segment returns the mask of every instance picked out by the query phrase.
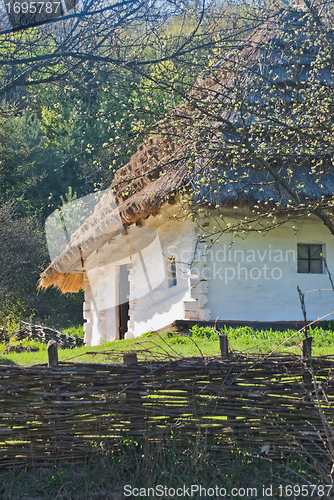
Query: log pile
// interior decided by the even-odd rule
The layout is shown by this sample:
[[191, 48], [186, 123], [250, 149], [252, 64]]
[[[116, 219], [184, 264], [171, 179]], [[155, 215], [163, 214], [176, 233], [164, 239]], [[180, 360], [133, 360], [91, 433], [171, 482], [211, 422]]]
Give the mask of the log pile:
[[26, 324], [23, 328], [16, 330], [13, 336], [14, 340], [22, 340], [26, 338], [47, 344], [49, 340], [55, 340], [59, 345], [60, 349], [65, 349], [77, 347], [84, 345], [83, 339], [76, 336], [71, 336], [57, 330], [39, 325], [34, 325]]
[[8, 343], [6, 346], [6, 353], [11, 353], [16, 352], [14, 353], [31, 352], [35, 352], [39, 351], [39, 348], [38, 347], [34, 347], [22, 345], [12, 345]]
[[179, 444], [186, 447], [192, 437], [198, 440], [202, 435], [210, 446], [219, 450], [243, 449], [275, 459], [294, 454], [330, 461], [330, 441], [332, 437], [332, 417], [334, 397], [333, 357], [313, 358], [311, 362], [292, 356], [276, 356], [257, 358], [244, 358], [240, 356], [223, 360], [219, 358], [196, 358], [128, 364], [61, 363], [56, 369], [42, 366], [25, 367], [0, 365], [0, 463], [4, 466], [52, 462], [56, 459], [69, 461], [86, 457], [90, 453], [99, 453], [102, 448], [117, 450], [123, 440], [132, 437], [138, 442], [148, 440], [162, 446], [170, 446], [170, 435], [179, 440]]

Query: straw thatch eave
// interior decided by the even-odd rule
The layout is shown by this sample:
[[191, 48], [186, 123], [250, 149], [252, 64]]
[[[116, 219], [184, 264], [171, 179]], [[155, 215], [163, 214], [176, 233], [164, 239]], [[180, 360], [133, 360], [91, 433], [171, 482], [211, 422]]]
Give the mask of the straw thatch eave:
[[120, 203], [116, 209], [114, 205], [114, 196], [111, 188], [97, 206], [94, 212], [74, 234], [64, 250], [41, 275], [39, 287], [46, 288], [56, 285], [63, 293], [72, 292], [78, 292], [83, 286], [83, 280], [84, 262], [95, 250], [101, 247], [123, 232], [124, 228], [152, 215], [158, 214], [159, 210], [164, 203], [175, 203], [174, 195], [179, 189], [184, 180], [186, 166], [179, 165], [160, 176], [156, 181], [152, 182], [130, 198]]

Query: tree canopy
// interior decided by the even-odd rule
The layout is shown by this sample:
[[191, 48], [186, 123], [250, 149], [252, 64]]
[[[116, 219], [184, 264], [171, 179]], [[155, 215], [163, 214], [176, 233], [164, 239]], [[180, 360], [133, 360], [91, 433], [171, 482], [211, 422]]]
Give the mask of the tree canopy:
[[[249, 29], [232, 15], [228, 18], [226, 12], [233, 14], [235, 7], [224, 3], [200, 3], [196, 1], [153, 1], [149, 3], [135, 0], [117, 1], [84, 0], [72, 14], [47, 25], [16, 32], [9, 32], [0, 36], [0, 96], [2, 100], [0, 112], [1, 125], [0, 140], [0, 210], [11, 206], [10, 219], [12, 223], [29, 227], [42, 223], [49, 214], [61, 205], [61, 198], [71, 189], [80, 196], [110, 185], [115, 171], [135, 152], [136, 144], [151, 132], [162, 117], [188, 93], [199, 73], [207, 68], [217, 46], [230, 45], [234, 35], [241, 36]], [[25, 293], [14, 278], [14, 288], [4, 279], [3, 290], [12, 305], [4, 297], [0, 302], [0, 310], [7, 313], [15, 302], [22, 302]], [[37, 268], [44, 269], [46, 248], [43, 233], [37, 231], [34, 242], [44, 250], [35, 254]], [[41, 305], [41, 295], [29, 303], [37, 316], [55, 314]], [[19, 272], [22, 268], [20, 256], [14, 252], [12, 264]], [[29, 273], [31, 289], [36, 286], [36, 272]], [[8, 231], [8, 243], [17, 233]]]
[[[224, 230], [244, 237], [249, 231], [268, 231], [290, 218], [299, 219], [310, 214], [317, 215], [334, 235], [332, 199], [329, 195], [332, 166], [333, 122], [333, 1], [327, 0], [311, 3], [307, 0], [299, 7], [278, 2], [237, 3], [173, 0], [145, 2], [131, 0], [123, 2], [84, 0], [76, 11], [65, 19], [43, 26], [0, 36], [0, 87], [1, 105], [0, 160], [1, 208], [12, 206], [11, 218], [18, 221], [37, 220], [41, 222], [60, 205], [69, 189], [80, 196], [109, 186], [118, 168], [126, 163], [138, 144], [169, 123], [173, 123], [176, 134], [173, 140], [185, 145], [183, 156], [188, 168], [184, 211], [196, 218], [198, 211], [196, 203], [205, 199], [210, 206], [219, 209], [219, 197], [223, 194], [232, 206], [240, 189], [251, 201], [252, 214], [239, 219], [234, 226], [226, 226], [223, 216], [213, 235], [203, 234], [204, 238], [217, 238]], [[271, 191], [275, 183], [282, 191], [263, 201], [261, 193]], [[46, 265], [41, 254], [38, 258], [39, 266]], [[41, 234], [37, 238], [46, 248]], [[189, 205], [189, 193], [195, 202]]]
[[[333, 84], [334, 42], [332, 1], [310, 4], [306, 1], [303, 5], [281, 8], [222, 58], [215, 63], [205, 78], [198, 79], [191, 94], [185, 98], [184, 107], [189, 110], [188, 145], [184, 154], [189, 166], [188, 179], [195, 205], [204, 202], [220, 210], [222, 196], [228, 206], [236, 208], [246, 205], [252, 208], [252, 214], [237, 218], [235, 225], [225, 225], [223, 219], [216, 229], [216, 237], [226, 231], [244, 237], [251, 231], [265, 232], [289, 220], [302, 220], [305, 216], [314, 215], [334, 234], [333, 192], [334, 188], [333, 165]], [[185, 203], [186, 211], [190, 206]]]

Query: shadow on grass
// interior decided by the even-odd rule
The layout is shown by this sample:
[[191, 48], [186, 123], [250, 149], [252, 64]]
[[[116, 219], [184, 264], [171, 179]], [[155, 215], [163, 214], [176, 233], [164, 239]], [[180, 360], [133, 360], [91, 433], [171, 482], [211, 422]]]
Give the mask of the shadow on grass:
[[[130, 489], [151, 488], [155, 489], [157, 484], [173, 493], [163, 495], [159, 492], [153, 498], [160, 497], [164, 499], [174, 497], [173, 489], [186, 487], [190, 489], [193, 484], [198, 490], [200, 486], [208, 491], [214, 484], [226, 489], [225, 497], [230, 496], [233, 487], [239, 489], [241, 494], [234, 497], [240, 499], [245, 497], [245, 488], [252, 490], [251, 498], [262, 498], [263, 488], [271, 488], [274, 495], [268, 495], [278, 499], [280, 484], [307, 484], [321, 482], [321, 478], [315, 476], [312, 466], [307, 461], [292, 457], [278, 463], [266, 460], [265, 458], [252, 456], [252, 450], [235, 449], [233, 453], [223, 449], [216, 450], [190, 439], [185, 447], [180, 447], [174, 438], [169, 438], [169, 448], [163, 448], [157, 443], [140, 443], [128, 438], [117, 449], [109, 450], [101, 448], [100, 452], [81, 461], [75, 461], [68, 464], [56, 461], [51, 465], [35, 463], [33, 467], [0, 471], [0, 500], [58, 500], [81, 500], [85, 498], [92, 500], [110, 499], [122, 500], [126, 491]], [[200, 498], [193, 493], [192, 498]]]
[[12, 360], [5, 357], [0, 357], [0, 365], [13, 365], [17, 366], [17, 363], [16, 363]]

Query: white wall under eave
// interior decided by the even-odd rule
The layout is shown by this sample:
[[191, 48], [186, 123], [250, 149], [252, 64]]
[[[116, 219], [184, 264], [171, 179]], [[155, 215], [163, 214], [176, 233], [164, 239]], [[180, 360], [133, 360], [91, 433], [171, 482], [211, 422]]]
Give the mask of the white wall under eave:
[[[315, 320], [334, 311], [334, 295], [326, 271], [321, 274], [305, 274], [297, 272], [297, 243], [322, 244], [329, 269], [334, 273], [334, 239], [328, 230], [318, 219], [309, 217], [301, 222], [288, 222], [264, 235], [252, 232], [243, 240], [231, 237], [231, 234], [224, 234], [214, 246], [207, 252], [204, 278], [208, 280], [209, 286], [208, 297], [209, 301], [208, 306], [212, 312], [212, 318], [223, 320], [248, 321], [302, 321], [303, 317], [297, 290], [297, 284], [305, 295], [305, 301], [308, 320]], [[225, 221], [230, 222], [227, 211]], [[334, 318], [333, 314], [326, 319]]]
[[[121, 264], [129, 264], [130, 272], [130, 306], [127, 338], [136, 337], [150, 330], [162, 328], [177, 319], [184, 319], [184, 301], [190, 299], [189, 278], [189, 263], [194, 250], [194, 223], [189, 219], [179, 220], [173, 216], [179, 212], [179, 206], [165, 205], [158, 216], [147, 219], [143, 228], [132, 226], [128, 229], [128, 236], [119, 235], [90, 256], [85, 263], [87, 278], [84, 307], [87, 323], [85, 327], [87, 343], [91, 345], [98, 345], [107, 340], [111, 341], [119, 338], [118, 325], [118, 271]], [[191, 257], [186, 261], [176, 261], [177, 282], [175, 286], [169, 287], [167, 272], [168, 258], [173, 255], [186, 255]]]
[[[320, 221], [315, 218], [307, 218], [301, 222], [288, 222], [266, 234], [251, 233], [243, 240], [225, 233], [211, 249], [205, 251], [205, 245], [196, 245], [196, 225], [191, 219], [179, 220], [172, 215], [178, 214], [179, 206], [165, 205], [158, 216], [148, 218], [143, 229], [132, 226], [129, 230], [128, 245], [120, 235], [90, 256], [86, 262], [87, 278], [84, 309], [87, 322], [85, 326], [86, 341], [91, 345], [97, 345], [106, 340], [118, 339], [118, 269], [121, 264], [130, 264], [130, 317], [127, 337], [136, 337], [148, 331], [162, 328], [178, 319], [213, 319], [241, 321], [301, 321], [303, 318], [296, 286], [304, 292], [308, 319], [313, 321], [334, 311], [334, 296], [327, 274], [297, 274], [297, 243], [321, 244], [330, 270], [334, 273], [334, 238]], [[162, 254], [166, 265], [169, 257], [176, 256], [177, 285], [169, 288], [165, 267], [161, 270]], [[208, 232], [217, 221], [217, 214], [210, 213], [204, 222], [209, 222]], [[235, 222], [232, 211], [225, 210], [223, 215], [226, 222]], [[152, 243], [153, 230], [157, 231], [159, 238]], [[152, 241], [145, 241], [148, 234]]]
[[[168, 258], [172, 256], [176, 256], [177, 285], [168, 288], [168, 278], [166, 273], [161, 284], [152, 291], [130, 301], [130, 309], [129, 336], [139, 336], [147, 331], [163, 328], [177, 319], [185, 319], [184, 301], [190, 299], [189, 278], [189, 266], [194, 250], [195, 243], [194, 232], [195, 225], [191, 219], [179, 220], [172, 216], [180, 211], [178, 206], [165, 205], [158, 216], [149, 218], [145, 223], [146, 227], [150, 227], [156, 230], [159, 236], [160, 244], [165, 260], [165, 272], [169, 263]], [[131, 269], [131, 300], [135, 291], [136, 284], [140, 282]], [[188, 257], [186, 261], [178, 257], [183, 255]]]

